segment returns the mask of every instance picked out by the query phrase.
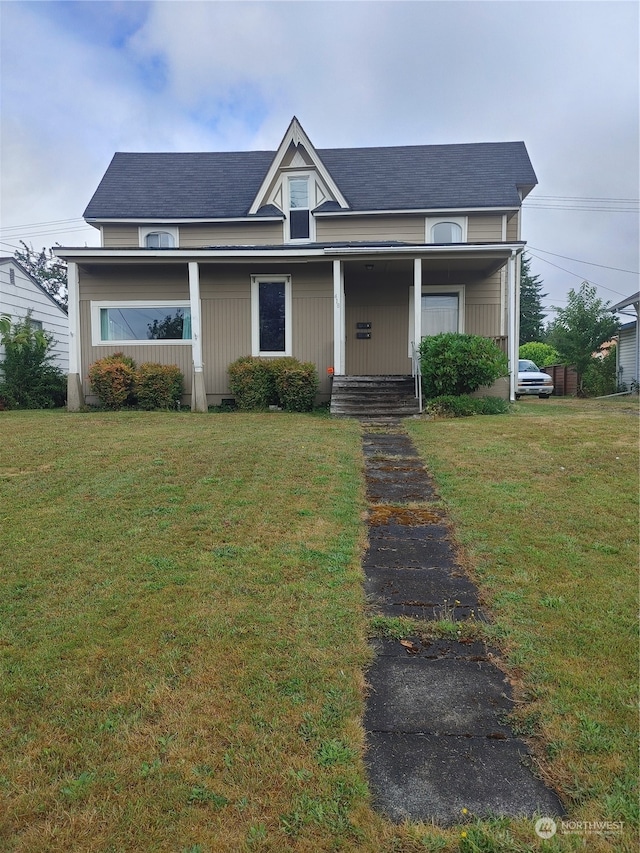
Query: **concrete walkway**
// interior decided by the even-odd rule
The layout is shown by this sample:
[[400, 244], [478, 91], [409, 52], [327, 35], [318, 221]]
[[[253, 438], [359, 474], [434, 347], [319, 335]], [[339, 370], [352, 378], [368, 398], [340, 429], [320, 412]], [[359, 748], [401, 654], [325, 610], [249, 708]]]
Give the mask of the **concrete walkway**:
[[[531, 757], [526, 744], [515, 736], [505, 720], [514, 705], [505, 675], [492, 663], [493, 652], [482, 643], [447, 640], [424, 642], [416, 637], [404, 641], [376, 640], [376, 657], [368, 673], [369, 692], [364, 722], [368, 746], [366, 759], [375, 806], [391, 820], [432, 821], [443, 826], [463, 822], [462, 808], [475, 817], [506, 816], [558, 816], [565, 813], [557, 796], [530, 772]], [[399, 425], [389, 425], [382, 431], [364, 431], [363, 444], [369, 506], [369, 546], [364, 561], [366, 591], [373, 611], [389, 616], [409, 616], [423, 621], [485, 619], [475, 588], [456, 560], [446, 519], [427, 507], [436, 497], [434, 485], [424, 468], [411, 441]], [[421, 509], [405, 506], [418, 503], [428, 504]]]

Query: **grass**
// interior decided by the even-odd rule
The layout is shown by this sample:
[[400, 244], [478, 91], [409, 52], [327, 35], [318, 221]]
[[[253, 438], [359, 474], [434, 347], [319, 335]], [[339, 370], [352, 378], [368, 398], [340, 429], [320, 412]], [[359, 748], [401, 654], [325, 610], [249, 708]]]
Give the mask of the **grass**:
[[[0, 754], [0, 849], [15, 853], [167, 851], [171, 853], [233, 851], [505, 851], [584, 849], [579, 834], [542, 843], [528, 821], [473, 821], [448, 831], [420, 825], [392, 826], [369, 809], [361, 726], [368, 633], [407, 636], [411, 622], [367, 619], [360, 567], [365, 509], [358, 424], [311, 416], [223, 414], [3, 412], [0, 451], [0, 710], [4, 744]], [[625, 404], [525, 401], [509, 416], [409, 423], [410, 431], [434, 474], [474, 573], [496, 617], [492, 638], [502, 638], [508, 666], [524, 703], [516, 722], [535, 745], [541, 769], [560, 789], [574, 820], [624, 820], [625, 837], [589, 837], [587, 850], [632, 850], [635, 718], [636, 638], [632, 622], [636, 591], [637, 418]]]
[[[516, 729], [533, 740], [541, 773], [560, 791], [574, 821], [623, 821], [631, 838], [637, 839], [638, 815], [637, 765], [638, 443], [638, 400], [612, 401], [528, 401], [518, 404], [510, 417], [410, 422], [409, 431], [437, 480], [472, 573], [494, 615], [494, 631], [502, 638], [506, 662], [522, 703], [515, 717]], [[617, 838], [612, 849], [623, 849], [624, 840]], [[599, 839], [589, 839], [593, 850]]]

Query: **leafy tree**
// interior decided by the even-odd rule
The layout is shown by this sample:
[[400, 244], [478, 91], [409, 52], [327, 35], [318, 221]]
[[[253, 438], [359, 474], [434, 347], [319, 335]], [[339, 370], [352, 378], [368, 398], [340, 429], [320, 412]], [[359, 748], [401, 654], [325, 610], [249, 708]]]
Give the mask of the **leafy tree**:
[[162, 321], [155, 320], [148, 325], [148, 335], [151, 340], [159, 339], [163, 340], [168, 339], [182, 339], [183, 333], [184, 315], [182, 309], [177, 309], [175, 315], [166, 315]]
[[583, 382], [585, 393], [590, 396], [603, 396], [616, 393], [618, 389], [616, 366], [616, 347], [612, 346], [607, 354], [601, 358], [593, 357], [585, 373]]
[[532, 360], [538, 367], [542, 368], [546, 366], [557, 364], [562, 361], [558, 352], [550, 345], [546, 343], [536, 341], [523, 344], [519, 347], [519, 358]]
[[67, 279], [67, 264], [53, 255], [52, 249], [43, 248], [39, 253], [20, 239], [21, 249], [16, 249], [14, 257], [63, 308], [67, 310], [68, 302]]
[[65, 400], [66, 382], [63, 372], [52, 363], [54, 358], [52, 351], [54, 339], [50, 333], [34, 327], [29, 311], [25, 317], [14, 322], [7, 315], [0, 317], [0, 342], [4, 347], [4, 357], [0, 365], [0, 399], [7, 408], [23, 408], [27, 409], [52, 408], [64, 405]]
[[577, 375], [578, 396], [585, 396], [584, 376], [593, 359], [593, 353], [616, 333], [619, 324], [608, 308], [609, 303], [598, 298], [596, 288], [585, 281], [581, 285], [579, 291], [569, 290], [568, 303], [565, 308], [555, 308], [557, 318], [549, 325], [548, 341], [559, 353], [563, 362], [575, 366]]
[[538, 275], [532, 275], [530, 271], [530, 260], [522, 255], [521, 260], [520, 311], [520, 332], [519, 343], [522, 344], [540, 340], [543, 336], [543, 320], [542, 301], [548, 294], [541, 294], [542, 284]]

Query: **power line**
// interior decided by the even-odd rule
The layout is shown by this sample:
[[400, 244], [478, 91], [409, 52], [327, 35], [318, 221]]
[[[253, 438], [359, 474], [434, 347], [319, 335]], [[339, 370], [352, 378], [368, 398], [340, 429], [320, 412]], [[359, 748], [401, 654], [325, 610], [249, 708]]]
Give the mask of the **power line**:
[[[554, 263], [538, 256], [528, 251], [529, 256], [536, 258], [541, 261], [557, 268], [573, 276], [584, 280], [584, 276], [573, 272]], [[625, 294], [595, 282], [591, 281], [588, 283], [609, 291], [624, 298]]]
[[631, 274], [638, 275], [638, 271], [635, 271], [618, 268], [578, 259], [565, 256], [544, 250], [531, 246], [530, 248], [542, 253], [584, 264], [590, 265], [602, 268]]
[[47, 226], [75, 222], [85, 222], [81, 217], [76, 217], [74, 218], [37, 222], [11, 226], [3, 226], [0, 230], [4, 232], [7, 231], [27, 229], [30, 230], [39, 226]]

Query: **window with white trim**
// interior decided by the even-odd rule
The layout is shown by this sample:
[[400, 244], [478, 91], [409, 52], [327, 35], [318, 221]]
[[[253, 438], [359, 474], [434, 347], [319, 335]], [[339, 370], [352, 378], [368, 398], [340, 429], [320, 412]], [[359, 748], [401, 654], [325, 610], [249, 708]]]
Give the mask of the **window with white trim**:
[[145, 240], [145, 247], [150, 249], [171, 248], [175, 248], [175, 243], [172, 233], [161, 231], [155, 231], [157, 232], [152, 232], [146, 235]]
[[91, 302], [92, 338], [93, 345], [112, 345], [137, 343], [172, 344], [191, 343], [191, 310], [188, 302], [170, 300], [163, 302], [140, 301], [122, 302]]
[[252, 355], [270, 357], [291, 355], [292, 347], [292, 319], [291, 280], [290, 276], [252, 276], [251, 289], [252, 335]]
[[309, 240], [311, 235], [310, 227], [309, 180], [308, 176], [294, 176], [288, 178], [288, 200], [289, 222], [289, 240]]
[[426, 242], [432, 244], [450, 244], [466, 242], [467, 236], [467, 217], [428, 217], [426, 221]]
[[175, 248], [178, 244], [178, 230], [177, 226], [163, 225], [159, 226], [141, 226], [139, 229], [139, 243], [140, 247], [150, 249], [170, 249]]
[[[421, 296], [421, 338], [447, 332], [464, 333], [465, 293], [465, 285], [436, 285], [432, 286], [423, 286]], [[409, 344], [408, 353], [410, 358], [412, 353], [411, 343], [414, 339], [414, 286], [409, 287]]]

